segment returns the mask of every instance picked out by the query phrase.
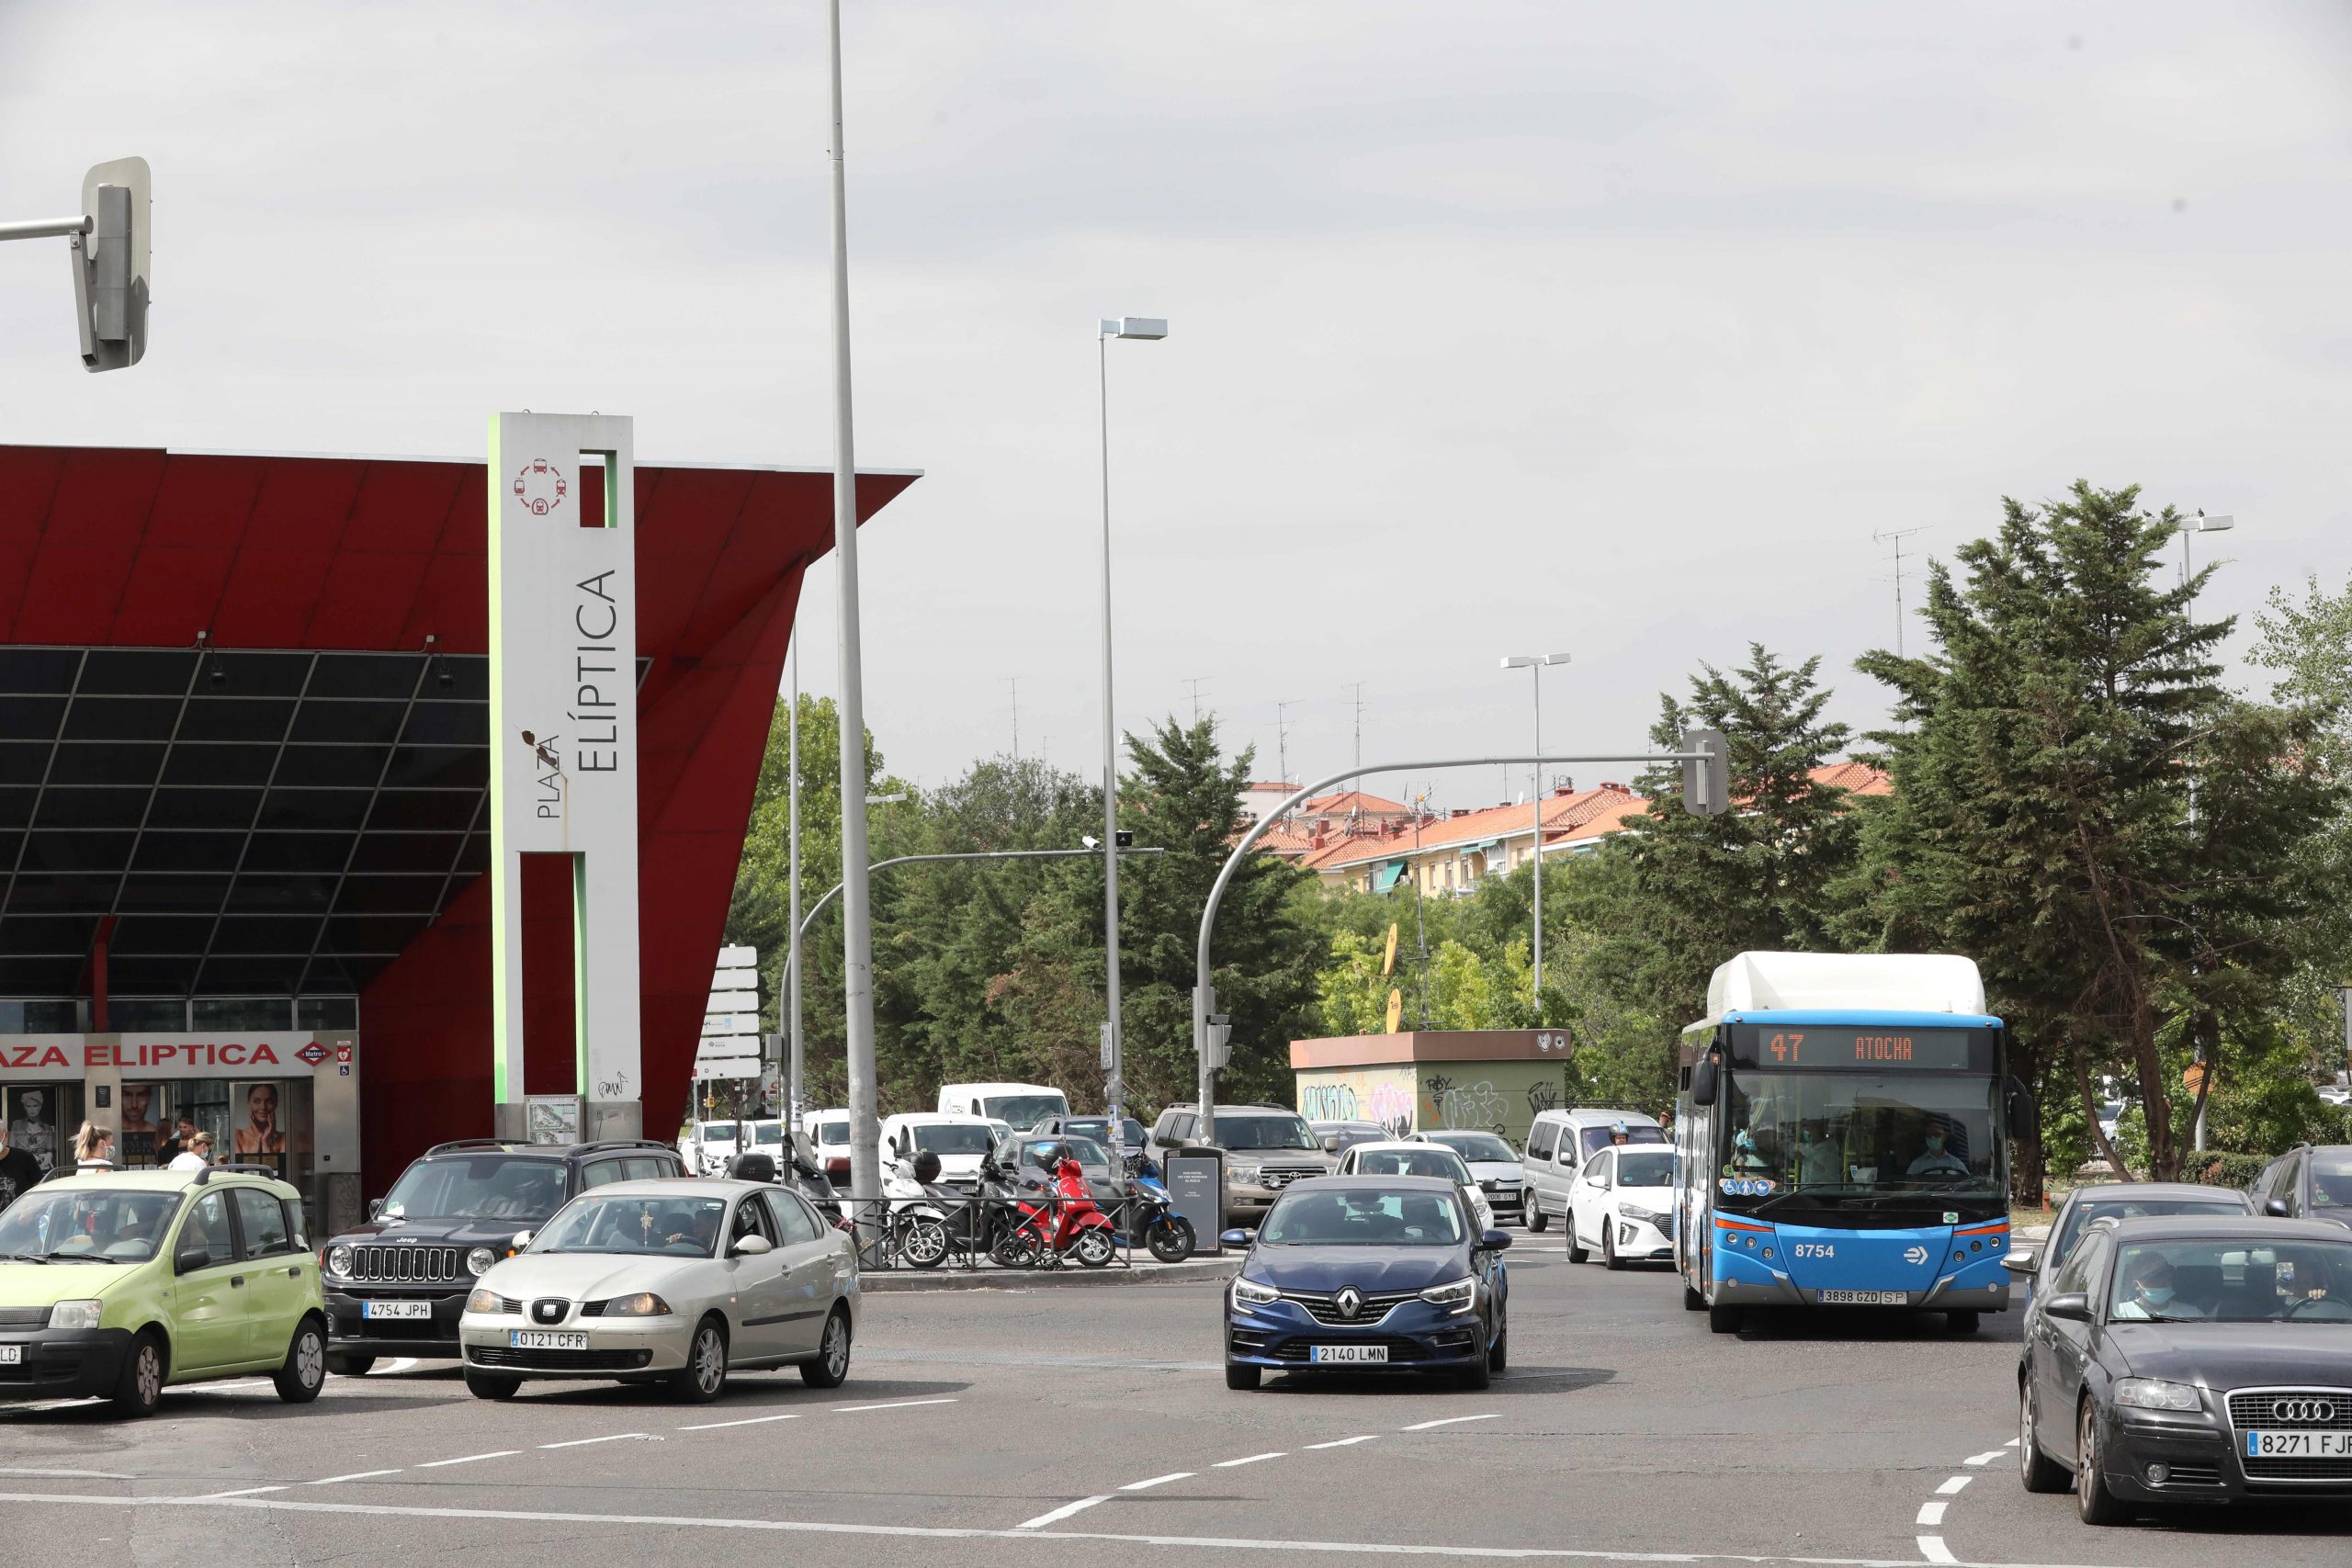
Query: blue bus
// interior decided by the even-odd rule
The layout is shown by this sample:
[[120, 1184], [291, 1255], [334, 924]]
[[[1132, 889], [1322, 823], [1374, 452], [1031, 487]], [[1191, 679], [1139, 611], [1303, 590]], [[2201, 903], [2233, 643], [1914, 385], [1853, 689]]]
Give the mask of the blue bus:
[[2008, 1075], [2003, 1021], [1985, 1012], [1982, 983], [1971, 960], [1949, 955], [1845, 955], [1747, 952], [1717, 968], [1709, 988], [1709, 1014], [1681, 1033], [1676, 1143], [1676, 1259], [1688, 1311], [1706, 1310], [1713, 1332], [1737, 1332], [1747, 1306], [1867, 1306], [1943, 1312], [1954, 1332], [1974, 1332], [1982, 1313], [2008, 1308], [2008, 1134], [2030, 1108]]

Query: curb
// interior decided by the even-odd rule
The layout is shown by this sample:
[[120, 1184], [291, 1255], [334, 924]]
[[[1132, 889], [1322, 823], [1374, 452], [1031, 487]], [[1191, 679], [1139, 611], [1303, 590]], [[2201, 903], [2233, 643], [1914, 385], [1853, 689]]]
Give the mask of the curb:
[[860, 1290], [865, 1293], [922, 1293], [994, 1290], [1066, 1289], [1224, 1282], [1237, 1274], [1242, 1258], [1238, 1254], [1170, 1265], [1155, 1263], [1092, 1269], [1068, 1266], [1048, 1269], [1012, 1269], [992, 1266], [969, 1270], [943, 1269], [936, 1271], [896, 1270], [860, 1273]]

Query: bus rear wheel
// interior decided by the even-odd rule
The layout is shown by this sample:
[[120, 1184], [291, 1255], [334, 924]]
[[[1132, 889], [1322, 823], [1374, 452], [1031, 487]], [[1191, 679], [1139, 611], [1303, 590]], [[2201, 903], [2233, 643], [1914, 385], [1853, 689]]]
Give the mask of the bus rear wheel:
[[1973, 1335], [1978, 1331], [1980, 1325], [1980, 1313], [1975, 1310], [1959, 1310], [1946, 1313], [1946, 1321], [1949, 1331], [1957, 1335]]
[[1702, 1292], [1686, 1283], [1682, 1288], [1682, 1303], [1684, 1310], [1693, 1312], [1703, 1310], [1707, 1304]]
[[1707, 1307], [1710, 1331], [1716, 1334], [1736, 1334], [1742, 1326], [1744, 1315], [1743, 1308], [1736, 1303], [1710, 1303]]

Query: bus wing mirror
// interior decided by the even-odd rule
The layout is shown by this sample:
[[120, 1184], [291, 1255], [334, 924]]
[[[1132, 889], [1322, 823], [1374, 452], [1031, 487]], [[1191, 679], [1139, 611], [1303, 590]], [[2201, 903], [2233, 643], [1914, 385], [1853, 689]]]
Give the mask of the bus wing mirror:
[[2014, 1077], [2009, 1077], [2006, 1086], [2006, 1106], [2008, 1135], [2013, 1139], [2022, 1140], [2030, 1136], [2038, 1124], [2033, 1103], [2023, 1083]]
[[1715, 1059], [1711, 1056], [1702, 1059], [1693, 1066], [1690, 1091], [1693, 1106], [1711, 1107], [1715, 1103], [1717, 1096], [1718, 1070]]

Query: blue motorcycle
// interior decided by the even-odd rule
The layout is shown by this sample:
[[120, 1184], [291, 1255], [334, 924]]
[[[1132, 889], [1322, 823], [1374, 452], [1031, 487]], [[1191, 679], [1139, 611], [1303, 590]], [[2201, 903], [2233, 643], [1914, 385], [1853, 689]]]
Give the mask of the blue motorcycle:
[[1197, 1242], [1193, 1224], [1174, 1212], [1170, 1197], [1156, 1164], [1142, 1155], [1128, 1156], [1129, 1216], [1133, 1233], [1159, 1262], [1174, 1263], [1191, 1257]]

